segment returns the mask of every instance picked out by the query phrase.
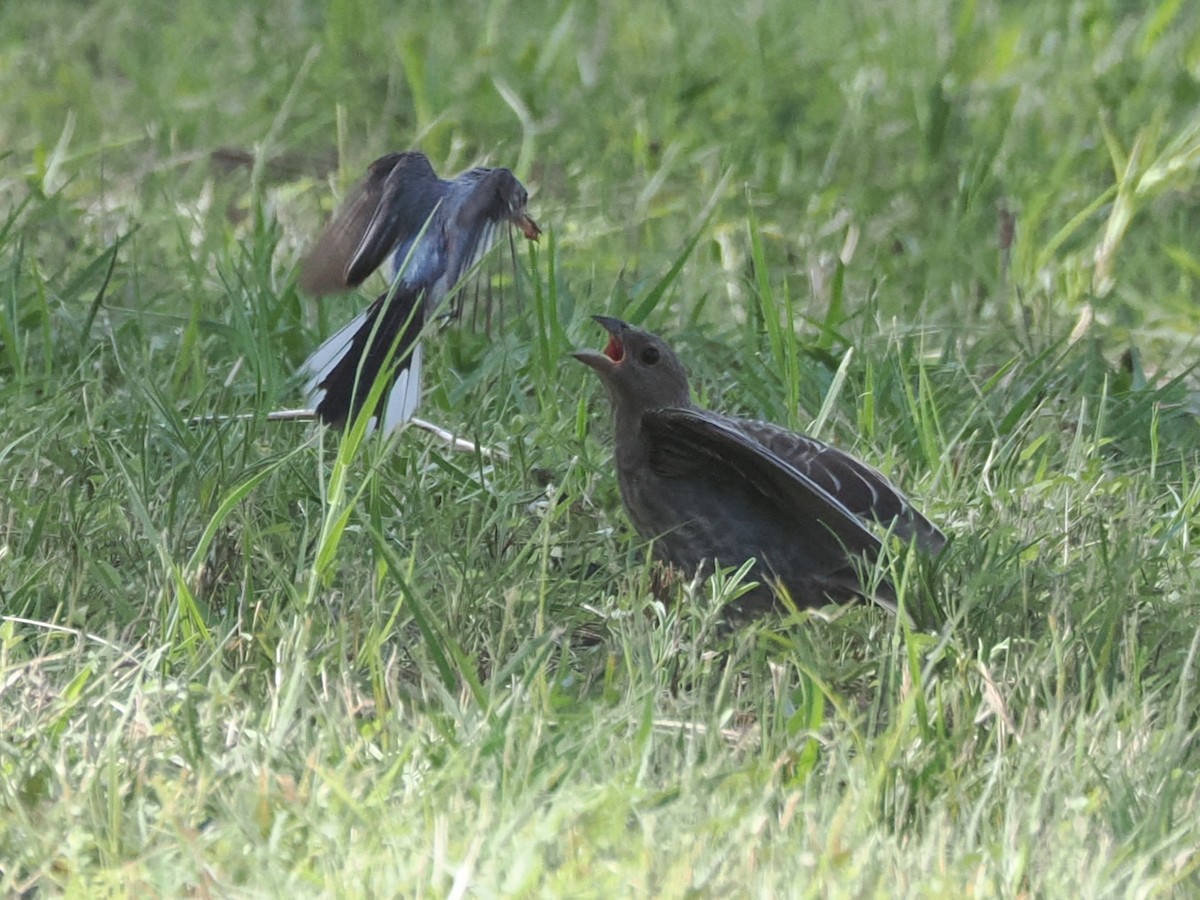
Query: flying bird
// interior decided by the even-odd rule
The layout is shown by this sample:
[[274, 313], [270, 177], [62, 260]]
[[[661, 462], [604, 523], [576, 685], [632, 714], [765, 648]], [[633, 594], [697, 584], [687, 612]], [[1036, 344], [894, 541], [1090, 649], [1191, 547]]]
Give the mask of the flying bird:
[[488, 251], [506, 225], [513, 224], [530, 240], [537, 240], [541, 229], [526, 210], [528, 196], [525, 187], [508, 168], [472, 168], [447, 181], [438, 177], [425, 154], [411, 151], [388, 154], [371, 164], [365, 177], [352, 191], [302, 263], [299, 287], [317, 296], [354, 289], [382, 264], [389, 263], [389, 287], [363, 312], [329, 338], [301, 366], [305, 392], [320, 419], [329, 426], [342, 426], [360, 411], [378, 377], [387, 380], [375, 413], [377, 427], [385, 433], [411, 419], [420, 401], [422, 352], [419, 338], [425, 322]]
[[596, 371], [611, 401], [617, 474], [621, 497], [634, 528], [660, 559], [690, 575], [711, 570], [712, 563], [728, 568], [755, 559], [753, 575], [761, 584], [738, 601], [738, 612], [756, 615], [771, 608], [783, 590], [799, 608], [863, 597], [895, 610], [895, 588], [885, 580], [868, 589], [862, 575], [878, 558], [883, 544], [870, 526], [876, 525], [934, 555], [947, 539], [884, 475], [852, 456], [818, 440], [766, 422], [734, 418], [696, 406], [691, 400], [686, 372], [676, 355], [660, 337], [610, 317], [594, 316], [610, 335], [604, 351], [579, 350], [573, 356]]

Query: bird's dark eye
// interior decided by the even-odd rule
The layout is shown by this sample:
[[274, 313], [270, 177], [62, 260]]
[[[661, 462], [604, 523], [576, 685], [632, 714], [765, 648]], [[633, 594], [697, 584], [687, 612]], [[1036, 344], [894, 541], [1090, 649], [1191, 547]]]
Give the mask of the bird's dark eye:
[[643, 364], [648, 365], [654, 365], [660, 360], [660, 353], [657, 347], [653, 346], [648, 346], [640, 353], [640, 359]]

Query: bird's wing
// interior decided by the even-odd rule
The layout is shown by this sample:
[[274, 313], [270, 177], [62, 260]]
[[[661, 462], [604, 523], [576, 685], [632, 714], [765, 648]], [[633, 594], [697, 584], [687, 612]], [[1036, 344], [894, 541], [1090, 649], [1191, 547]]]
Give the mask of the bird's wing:
[[[494, 244], [502, 226], [512, 219], [514, 208], [524, 208], [525, 189], [509, 169], [502, 168], [473, 169], [463, 173], [449, 183], [441, 211], [445, 213], [446, 263], [442, 294], [446, 293], [485, 256]], [[433, 299], [440, 302], [440, 296]]]
[[886, 476], [862, 461], [817, 439], [790, 431], [768, 422], [738, 419], [735, 426], [808, 477], [859, 517], [879, 523], [905, 541], [916, 540], [919, 547], [931, 554], [937, 553], [946, 543], [945, 535], [915, 507]]
[[346, 265], [346, 280], [352, 286], [358, 285], [383, 264], [398, 245], [410, 244], [417, 239], [438, 206], [444, 184], [429, 169], [430, 179], [415, 184], [398, 174], [400, 170], [390, 173], [384, 182], [378, 206], [358, 246]]
[[651, 442], [650, 463], [655, 473], [664, 477], [690, 478], [703, 477], [719, 484], [736, 478], [756, 491], [802, 528], [812, 526], [811, 539], [831, 541], [826, 548], [833, 557], [843, 552], [862, 554], [873, 560], [881, 548], [880, 542], [844, 504], [807, 474], [741, 430], [733, 421], [701, 409], [687, 408], [666, 408], [647, 412], [643, 417], [643, 430]]
[[414, 239], [436, 207], [443, 184], [427, 165], [418, 167], [397, 165], [406, 154], [394, 153], [381, 158], [371, 165], [365, 178], [353, 188], [303, 263], [300, 285], [306, 292], [318, 295], [341, 292], [358, 286], [383, 263], [397, 246]]

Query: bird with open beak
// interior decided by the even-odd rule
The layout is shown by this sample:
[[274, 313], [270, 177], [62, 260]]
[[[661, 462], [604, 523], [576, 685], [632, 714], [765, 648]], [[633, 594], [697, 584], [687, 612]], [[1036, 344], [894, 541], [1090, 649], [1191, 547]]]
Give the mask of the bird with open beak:
[[595, 316], [610, 335], [604, 351], [582, 350], [572, 354], [597, 373], [611, 401], [618, 482], [623, 503], [638, 535], [653, 542], [655, 556], [691, 576], [717, 566], [734, 568], [754, 558], [753, 577], [761, 584], [738, 601], [735, 611], [754, 615], [770, 609], [783, 591], [800, 608], [864, 597], [894, 610], [896, 591], [886, 578], [868, 586], [869, 573], [883, 548], [879, 537], [867, 526], [876, 525], [934, 555], [947, 538], [882, 474], [855, 458], [816, 439], [768, 423], [730, 417], [698, 407], [691, 400], [686, 372], [675, 353], [657, 336], [611, 317]]
[[299, 284], [306, 291], [317, 296], [354, 289], [384, 263], [390, 263], [389, 286], [367, 309], [322, 344], [302, 366], [306, 394], [325, 424], [342, 427], [360, 411], [377, 379], [388, 379], [374, 414], [378, 428], [385, 433], [411, 419], [420, 401], [422, 357], [420, 335], [426, 320], [458, 288], [460, 281], [492, 247], [505, 225], [515, 225], [527, 239], [536, 240], [541, 230], [526, 209], [528, 197], [526, 189], [508, 168], [473, 168], [447, 181], [438, 177], [424, 153], [412, 151], [389, 154], [375, 161], [304, 259]]

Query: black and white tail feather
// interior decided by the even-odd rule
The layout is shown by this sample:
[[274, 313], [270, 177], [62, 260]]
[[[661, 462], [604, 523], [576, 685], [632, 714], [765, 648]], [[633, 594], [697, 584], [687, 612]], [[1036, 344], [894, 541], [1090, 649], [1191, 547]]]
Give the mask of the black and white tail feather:
[[422, 350], [420, 336], [424, 323], [423, 299], [408, 289], [384, 292], [363, 312], [319, 346], [302, 366], [301, 373], [306, 379], [302, 390], [321, 420], [329, 426], [342, 427], [363, 407], [377, 378], [391, 378], [391, 384], [384, 390], [375, 413], [376, 424], [385, 434], [412, 418], [421, 400]]

